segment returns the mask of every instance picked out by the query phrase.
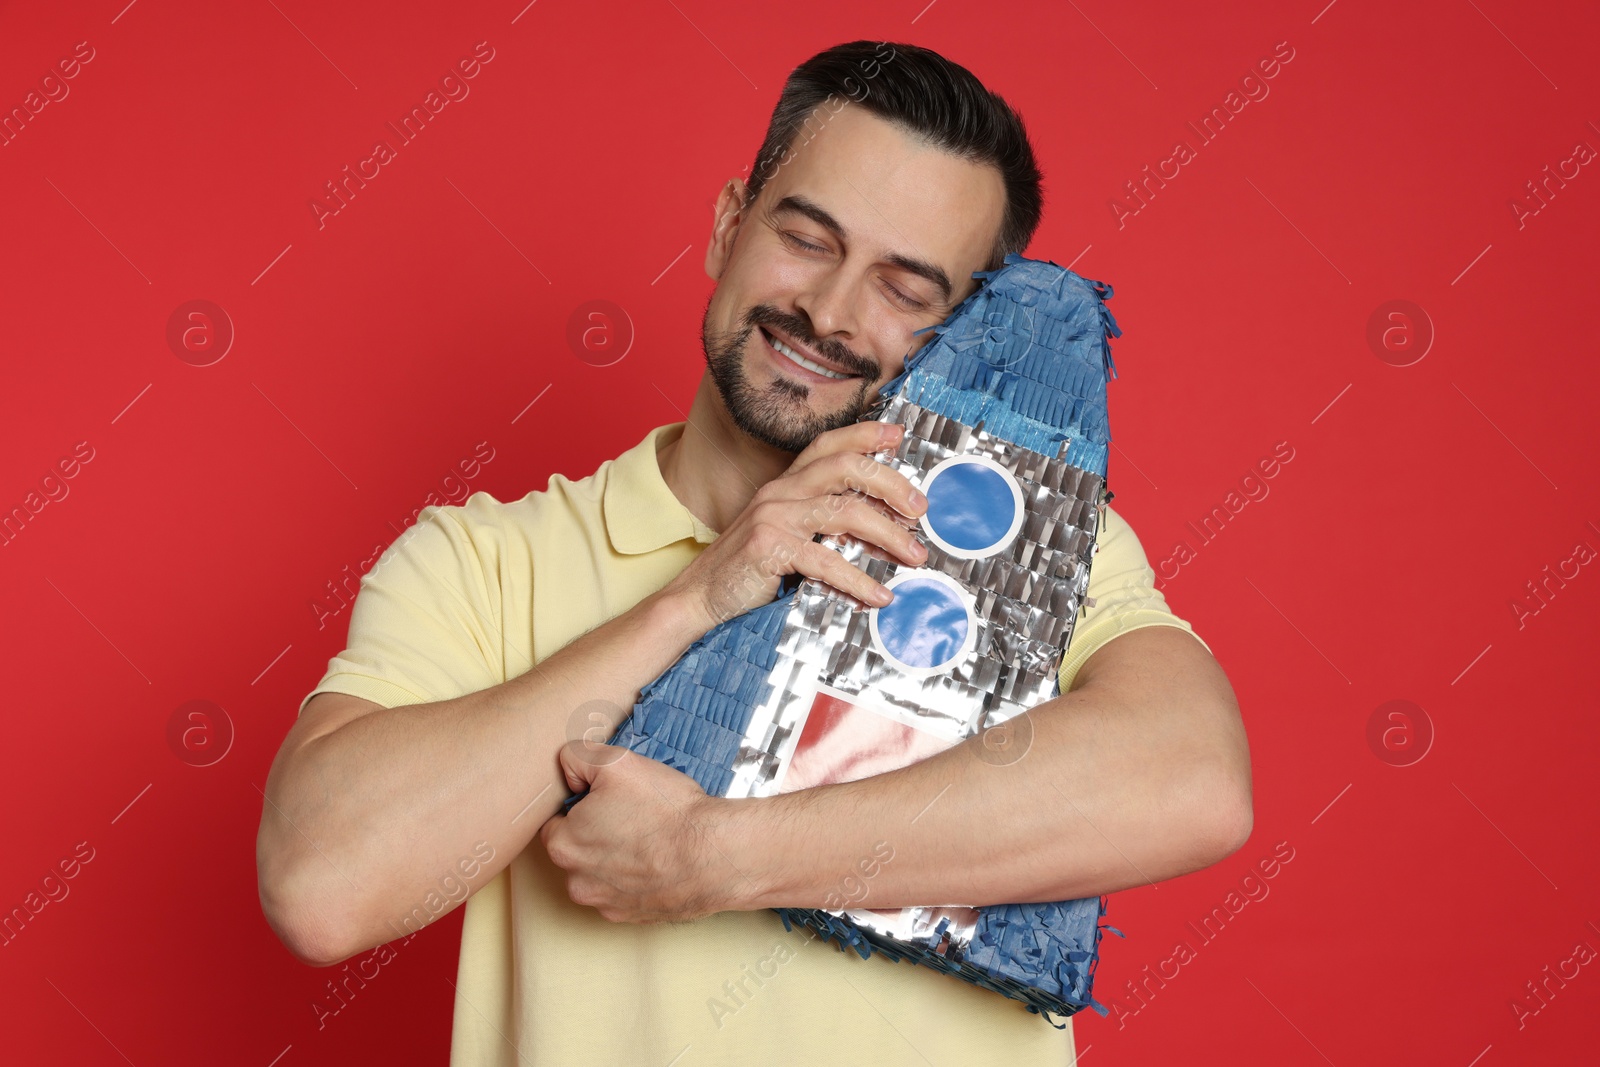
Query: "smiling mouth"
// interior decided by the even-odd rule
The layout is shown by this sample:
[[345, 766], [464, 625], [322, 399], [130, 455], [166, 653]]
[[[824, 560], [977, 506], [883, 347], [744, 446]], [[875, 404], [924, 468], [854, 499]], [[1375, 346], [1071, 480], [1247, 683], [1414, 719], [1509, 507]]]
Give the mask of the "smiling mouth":
[[770, 347], [781, 356], [796, 366], [814, 374], [833, 380], [843, 380], [859, 376], [835, 371], [807, 358], [774, 336], [763, 328], [758, 327], [762, 336]]

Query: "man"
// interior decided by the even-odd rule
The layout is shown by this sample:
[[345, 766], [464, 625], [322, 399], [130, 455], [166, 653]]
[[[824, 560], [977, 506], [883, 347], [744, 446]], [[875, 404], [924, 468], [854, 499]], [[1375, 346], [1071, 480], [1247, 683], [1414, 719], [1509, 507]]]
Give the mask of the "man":
[[[977, 286], [972, 274], [1025, 247], [1039, 218], [1039, 177], [1020, 119], [962, 68], [914, 46], [855, 42], [822, 52], [791, 74], [748, 184], [733, 179], [719, 192], [705, 268], [714, 281], [701, 336], [708, 368], [688, 412], [578, 482], [554, 474], [547, 489], [506, 504], [477, 492], [463, 506], [429, 507], [362, 580], [346, 648], [305, 701], [270, 774], [258, 846], [262, 907], [286, 945], [304, 961], [324, 967], [416, 930], [469, 897], [456, 988], [452, 1064], [563, 1065], [1070, 1063], [1073, 1037], [999, 995], [919, 967], [857, 957], [781, 924], [768, 908], [997, 903], [1085, 898], [1202, 869], [1242, 846], [1252, 827], [1247, 748], [1232, 689], [1207, 648], [1166, 606], [1133, 530], [1107, 507], [1084, 614], [1062, 664], [1062, 695], [1029, 713], [1011, 755], [997, 761], [980, 738], [893, 773], [756, 800], [709, 798], [687, 776], [636, 754], [600, 745], [644, 687], [721, 619], [772, 600], [785, 573], [808, 575], [881, 605], [882, 587], [812, 538], [847, 531], [917, 565], [926, 557], [918, 539], [851, 489], [914, 519], [926, 505], [907, 478], [871, 459], [899, 429], [856, 419], [953, 308]], [[591, 790], [569, 816], [557, 814], [566, 795]]]

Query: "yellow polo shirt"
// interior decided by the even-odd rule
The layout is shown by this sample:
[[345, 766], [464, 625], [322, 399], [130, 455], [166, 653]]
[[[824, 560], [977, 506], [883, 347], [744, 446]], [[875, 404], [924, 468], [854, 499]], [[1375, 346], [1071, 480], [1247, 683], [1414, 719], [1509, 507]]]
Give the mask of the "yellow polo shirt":
[[[799, 928], [788, 932], [772, 911], [723, 912], [686, 924], [650, 926], [611, 923], [566, 898], [563, 877], [536, 840], [465, 903], [450, 1064], [519, 1067], [703, 1067], [707, 1065], [867, 1065], [881, 1067], [1000, 1063], [1016, 1067], [1059, 1067], [1075, 1062], [1072, 1029], [1058, 1030], [1017, 1002], [926, 968], [842, 952]], [[480, 491], [461, 505], [427, 507], [361, 580], [346, 644], [312, 692], [348, 693], [388, 707], [446, 700], [503, 683], [666, 584], [716, 535], [678, 501], [661, 475], [656, 451], [684, 431], [682, 422], [655, 428], [638, 444], [577, 482], [554, 474], [547, 489], [505, 504]], [[1108, 506], [1088, 587], [1095, 604], [1079, 619], [1061, 670], [1063, 692], [1091, 653], [1120, 632], [1148, 625], [1190, 626], [1169, 611], [1133, 530]]]

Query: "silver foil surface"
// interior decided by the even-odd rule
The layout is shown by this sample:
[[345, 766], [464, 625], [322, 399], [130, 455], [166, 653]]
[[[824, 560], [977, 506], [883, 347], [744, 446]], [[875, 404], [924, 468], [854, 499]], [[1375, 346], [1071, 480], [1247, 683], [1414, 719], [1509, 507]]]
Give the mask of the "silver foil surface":
[[[886, 585], [901, 571], [933, 571], [953, 579], [967, 595], [977, 626], [963, 659], [932, 673], [908, 670], [889, 656], [873, 634], [870, 606], [815, 579], [804, 579], [782, 629], [769, 701], [754, 710], [735, 761], [729, 797], [769, 796], [812, 785], [852, 780], [910, 764], [1012, 718], [1059, 694], [1058, 669], [1085, 599], [1105, 498], [1101, 476], [951, 420], [896, 395], [883, 402], [872, 417], [906, 427], [899, 446], [874, 456], [923, 488], [929, 472], [953, 456], [979, 456], [1005, 469], [1021, 492], [1022, 522], [1007, 545], [985, 558], [967, 558], [923, 533], [919, 538], [930, 553], [922, 567], [912, 569], [850, 535], [820, 537], [820, 542]], [[880, 911], [848, 909], [831, 912], [889, 937], [933, 945], [936, 952], [959, 961], [973, 937], [978, 911], [964, 904], [945, 904]], [[843, 716], [854, 742], [830, 747], [811, 719], [822, 708]], [[913, 530], [919, 524], [867, 495], [872, 504]], [[862, 746], [862, 714], [872, 717], [873, 744]]]

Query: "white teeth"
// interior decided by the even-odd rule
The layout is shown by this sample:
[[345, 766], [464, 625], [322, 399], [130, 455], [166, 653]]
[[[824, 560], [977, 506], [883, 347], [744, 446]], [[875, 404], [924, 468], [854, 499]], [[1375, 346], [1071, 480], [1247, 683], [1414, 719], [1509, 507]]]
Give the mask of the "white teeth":
[[837, 379], [847, 378], [852, 376], [833, 371], [805, 358], [786, 345], [771, 334], [764, 334], [774, 348], [793, 362], [804, 368], [827, 377]]

